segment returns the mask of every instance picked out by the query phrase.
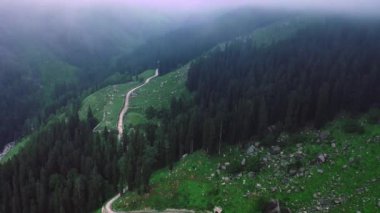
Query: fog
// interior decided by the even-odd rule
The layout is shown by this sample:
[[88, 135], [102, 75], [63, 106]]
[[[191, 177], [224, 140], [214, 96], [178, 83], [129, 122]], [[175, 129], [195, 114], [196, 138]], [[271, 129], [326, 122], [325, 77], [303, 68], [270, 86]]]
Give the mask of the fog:
[[70, 11], [77, 11], [86, 8], [116, 8], [126, 8], [145, 11], [158, 11], [167, 13], [176, 14], [213, 11], [227, 9], [244, 6], [251, 6], [259, 8], [266, 8], [302, 10], [323, 11], [337, 13], [344, 13], [358, 15], [378, 15], [380, 8], [380, 0], [206, 0], [121, 0], [17, 0], [3, 0], [0, 4], [0, 10], [12, 8], [17, 8], [18, 10], [27, 11], [31, 9], [39, 11], [47, 10]]

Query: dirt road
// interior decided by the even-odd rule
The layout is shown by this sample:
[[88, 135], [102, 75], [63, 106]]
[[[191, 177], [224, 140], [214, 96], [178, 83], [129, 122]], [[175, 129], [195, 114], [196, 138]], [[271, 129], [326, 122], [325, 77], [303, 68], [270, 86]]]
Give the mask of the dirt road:
[[133, 93], [134, 92], [145, 85], [151, 81], [149, 80], [151, 80], [159, 75], [159, 71], [160, 70], [156, 69], [155, 74], [147, 79], [146, 79], [144, 83], [134, 88], [129, 91], [128, 92], [125, 97], [125, 101], [124, 106], [119, 115], [117, 127], [118, 131], [118, 139], [121, 140], [123, 133], [124, 129], [124, 125], [123, 123], [125, 114], [127, 113], [129, 105], [130, 98]]

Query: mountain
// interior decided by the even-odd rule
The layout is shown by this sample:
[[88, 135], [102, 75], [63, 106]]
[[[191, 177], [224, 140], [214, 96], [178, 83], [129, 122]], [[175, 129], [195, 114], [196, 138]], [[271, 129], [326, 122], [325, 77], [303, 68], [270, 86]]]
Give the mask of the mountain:
[[[379, 47], [380, 25], [378, 20], [316, 14], [309, 15], [242, 9], [206, 20], [201, 19], [149, 38], [130, 51], [115, 55], [112, 49], [102, 62], [98, 51], [106, 47], [98, 43], [88, 46], [67, 40], [52, 42], [55, 48], [32, 52], [30, 59], [42, 53], [41, 59], [59, 60], [68, 67], [44, 79], [50, 79], [63, 72], [64, 77], [59, 79], [66, 95], [74, 86], [73, 97], [86, 87], [95, 92], [88, 96], [63, 99], [66, 107], [54, 107], [56, 113], [48, 113], [51, 117], [24, 138], [22, 147], [0, 164], [0, 212], [93, 212], [117, 194], [113, 207], [119, 210], [182, 208], [203, 211], [219, 206], [226, 211], [251, 212], [270, 212], [274, 209], [285, 211], [344, 211], [351, 209], [371, 212], [378, 208], [378, 152], [380, 114], [377, 95], [380, 91]], [[18, 63], [19, 56], [7, 46], [4, 52], [9, 78], [2, 83], [13, 85], [7, 100], [16, 100], [13, 91], [32, 105], [37, 99], [37, 107], [40, 100], [33, 97], [45, 97], [43, 104], [49, 103], [48, 80], [43, 84], [40, 77], [41, 69], [35, 69], [27, 63]], [[130, 96], [123, 134], [118, 140], [117, 133], [107, 125], [115, 125], [127, 92]], [[158, 59], [160, 75], [132, 93], [131, 89], [143, 84], [157, 66]], [[50, 103], [57, 103], [61, 94], [58, 89]], [[43, 66], [63, 66], [59, 63], [49, 63]], [[76, 55], [76, 46], [85, 48]], [[107, 75], [100, 71], [102, 67], [110, 71]], [[22, 83], [31, 87], [18, 87]], [[9, 101], [1, 107], [9, 107]], [[102, 88], [97, 88], [98, 81]]]
[[141, 46], [129, 54], [125, 55], [118, 60], [115, 69], [124, 71], [133, 70], [144, 70], [156, 66], [158, 61], [163, 73], [169, 72], [178, 68], [199, 55], [221, 42], [227, 41], [239, 36], [251, 33], [258, 28], [266, 26], [278, 21], [296, 15], [292, 13], [274, 11], [258, 10], [250, 8], [243, 8], [230, 11], [207, 18], [208, 19], [194, 17], [195, 20], [191, 20], [185, 21], [186, 24], [178, 28], [163, 35], [152, 38], [148, 40]]
[[83, 90], [101, 83], [112, 71], [114, 64], [118, 57], [133, 50], [151, 36], [158, 35], [175, 26], [171, 18], [157, 13], [152, 13], [148, 16], [144, 15], [137, 10], [105, 9], [73, 11], [30, 11], [22, 13], [17, 10], [0, 10], [1, 21], [0, 26], [0, 76], [1, 82], [0, 86], [1, 92], [0, 116], [4, 119], [0, 120], [0, 148], [5, 143], [18, 138], [24, 132], [33, 130], [51, 114], [74, 98], [78, 96]]
[[[230, 43], [193, 63], [189, 71], [187, 86], [194, 93], [196, 104], [199, 108], [203, 123], [209, 121], [211, 126], [216, 127], [223, 125], [222, 141], [234, 143], [262, 136], [266, 136], [268, 144], [275, 143], [275, 135], [285, 131], [293, 131], [299, 127], [310, 126], [319, 127], [342, 112], [355, 113], [365, 112], [371, 108], [379, 106], [377, 95], [380, 90], [379, 61], [375, 58], [379, 56], [377, 37], [380, 32], [378, 23], [365, 20], [353, 20], [333, 17], [310, 22], [306, 27], [301, 21], [299, 28], [289, 36], [273, 42], [269, 45], [263, 45], [254, 39], [241, 39]], [[216, 135], [220, 134], [218, 129], [214, 128], [212, 135], [214, 142], [208, 145], [215, 151]], [[282, 24], [288, 29], [295, 30], [291, 22]], [[205, 125], [202, 135], [209, 131]], [[279, 28], [276, 32], [282, 32]]]

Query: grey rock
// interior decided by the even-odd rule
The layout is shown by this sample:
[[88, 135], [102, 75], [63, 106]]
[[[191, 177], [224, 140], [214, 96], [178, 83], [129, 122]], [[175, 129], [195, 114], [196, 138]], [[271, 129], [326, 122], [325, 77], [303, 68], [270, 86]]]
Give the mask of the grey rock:
[[248, 172], [248, 177], [253, 178], [255, 177], [255, 173], [253, 172]]
[[321, 155], [320, 153], [317, 157], [317, 162], [320, 163], [325, 163], [327, 159], [327, 154], [323, 153]]
[[279, 213], [281, 212], [280, 207], [280, 205], [278, 200], [273, 200], [273, 199], [266, 204], [265, 205], [263, 210], [265, 210], [262, 212], [269, 213]]
[[343, 202], [342, 201], [341, 198], [336, 198], [334, 201], [335, 204], [339, 204]]
[[271, 153], [275, 155], [280, 153], [281, 152], [281, 148], [278, 146], [272, 146], [271, 149]]
[[297, 174], [297, 171], [294, 169], [290, 169], [289, 171], [289, 175], [293, 176]]
[[327, 140], [330, 135], [330, 132], [328, 131], [322, 131], [319, 135], [319, 139], [322, 141], [326, 140], [326, 138]]
[[252, 156], [254, 155], [256, 151], [256, 147], [253, 145], [252, 145], [247, 149], [246, 153], [247, 155]]
[[241, 165], [244, 166], [245, 166], [246, 160], [244, 157], [242, 161], [241, 160]]
[[277, 187], [271, 187], [271, 191], [274, 192], [278, 191], [277, 190]]

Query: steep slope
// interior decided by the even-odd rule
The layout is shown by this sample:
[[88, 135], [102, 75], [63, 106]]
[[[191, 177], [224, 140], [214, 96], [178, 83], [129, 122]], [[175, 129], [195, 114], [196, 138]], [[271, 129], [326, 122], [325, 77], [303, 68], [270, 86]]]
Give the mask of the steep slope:
[[81, 119], [86, 119], [88, 110], [90, 107], [94, 115], [100, 122], [93, 131], [101, 131], [106, 127], [111, 130], [117, 130], [117, 123], [119, 114], [124, 104], [125, 94], [131, 89], [141, 84], [139, 81], [144, 81], [154, 73], [154, 70], [149, 70], [140, 74], [135, 80], [122, 84], [111, 85], [97, 91], [85, 98], [82, 103], [79, 113]]
[[133, 192], [129, 192], [114, 203], [113, 208], [118, 211], [138, 210], [148, 208], [158, 209], [175, 208], [186, 208], [200, 211], [211, 210], [216, 206], [220, 206], [224, 212], [261, 212], [266, 203], [273, 199], [278, 199], [282, 209], [288, 208], [296, 212], [304, 211], [311, 212], [317, 211], [340, 212], [351, 211], [374, 212], [379, 210], [378, 198], [380, 194], [379, 182], [380, 172], [378, 167], [380, 160], [377, 154], [380, 150], [380, 128], [378, 122], [380, 116], [377, 112], [376, 123], [368, 122], [368, 115], [354, 121], [363, 129], [363, 133], [354, 133], [347, 131], [347, 127], [353, 120], [340, 119], [329, 124], [321, 131], [311, 129], [302, 131], [296, 134], [283, 134], [281, 144], [289, 144], [283, 148], [266, 148], [259, 142], [248, 145], [243, 149], [234, 146], [226, 147], [220, 155], [210, 156], [201, 151], [184, 157], [178, 162], [172, 170], [165, 169], [155, 172], [150, 179], [150, 190], [148, 194], [139, 195]]
[[160, 64], [161, 73], [169, 72], [180, 67], [221, 42], [227, 41], [239, 36], [249, 34], [258, 28], [270, 25], [274, 22], [294, 16], [295, 15], [284, 12], [274, 11], [257, 10], [250, 8], [241, 8], [223, 14], [218, 16], [200, 20], [195, 17], [191, 17], [187, 24], [175, 30], [148, 40], [145, 44], [138, 48], [130, 54], [125, 55], [119, 59], [117, 64], [116, 69], [121, 71], [132, 70], [143, 70], [149, 67], [155, 66], [158, 60]]
[[[196, 101], [202, 114], [203, 122], [207, 120], [211, 122], [209, 127], [204, 127], [203, 133], [208, 128], [224, 125], [222, 141], [231, 143], [248, 140], [253, 137], [262, 136], [268, 136], [268, 145], [272, 141], [271, 137], [285, 130], [292, 131], [301, 126], [312, 125], [319, 127], [342, 111], [346, 111], [354, 113], [366, 111], [371, 107], [378, 105], [377, 93], [379, 93], [379, 62], [376, 58], [380, 54], [376, 37], [380, 34], [378, 23], [364, 20], [332, 19], [326, 18], [301, 28], [288, 38], [281, 40], [270, 45], [258, 45], [254, 40], [248, 39], [232, 42], [195, 62], [190, 69], [187, 84], [188, 88], [195, 93]], [[215, 136], [219, 134], [217, 128], [214, 128], [213, 143], [217, 141]], [[215, 151], [215, 147], [210, 143], [211, 148]]]
[[[374, 118], [353, 120], [344, 118], [329, 125], [322, 132], [305, 126], [321, 127], [329, 120], [346, 110], [350, 115], [362, 112], [377, 106], [377, 95], [380, 83], [378, 66], [379, 44], [376, 38], [380, 33], [378, 23], [366, 20], [328, 18], [299, 19], [278, 23], [268, 28], [261, 29], [249, 36], [245, 36], [220, 45], [193, 62], [188, 72], [187, 86], [194, 94], [196, 104], [179, 99], [173, 101], [168, 112], [157, 113], [156, 117], [165, 120], [160, 127], [148, 127], [149, 136], [140, 139], [145, 145], [139, 145], [132, 135], [129, 139], [133, 151], [128, 150], [126, 157], [129, 163], [146, 160], [135, 156], [147, 152], [147, 159], [156, 166], [168, 166], [169, 168], [153, 175], [149, 182], [139, 178], [141, 168], [145, 168], [146, 164], [134, 164], [127, 169], [126, 177], [128, 184], [133, 190], [117, 201], [113, 207], [119, 210], [182, 208], [201, 210], [209, 210], [219, 205], [229, 212], [235, 212], [237, 208], [243, 212], [257, 212], [273, 204], [269, 198], [279, 199], [281, 207], [299, 211], [332, 210], [336, 212], [353, 208], [358, 210], [375, 211], [377, 207], [379, 169], [374, 167], [380, 162], [375, 153], [378, 148], [379, 131], [378, 127], [379, 113]], [[179, 163], [179, 167], [172, 169], [174, 161], [195, 150], [201, 150], [214, 155], [197, 154]], [[129, 171], [139, 172], [131, 175]]]
[[[42, 10], [22, 12], [13, 8], [6, 10], [0, 9], [1, 20], [0, 27], [0, 76], [1, 82], [0, 87], [1, 93], [0, 116], [4, 119], [0, 120], [0, 148], [5, 143], [15, 139], [39, 126], [41, 121], [46, 120], [49, 115], [78, 96], [83, 90], [101, 83], [106, 76], [110, 75], [116, 60], [120, 55], [128, 53], [140, 45], [150, 36], [158, 35], [164, 32], [169, 28], [174, 27], [170, 19], [160, 14], [151, 13], [147, 16], [143, 16], [137, 11], [126, 11], [119, 9], [91, 9], [78, 11], [56, 10], [46, 11]], [[23, 88], [18, 87], [23, 84]]]

